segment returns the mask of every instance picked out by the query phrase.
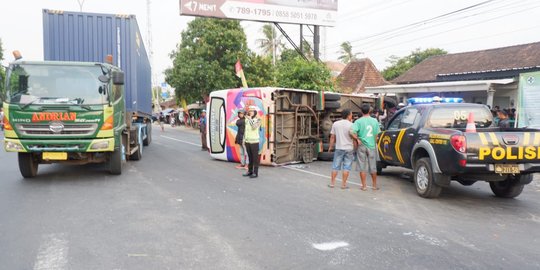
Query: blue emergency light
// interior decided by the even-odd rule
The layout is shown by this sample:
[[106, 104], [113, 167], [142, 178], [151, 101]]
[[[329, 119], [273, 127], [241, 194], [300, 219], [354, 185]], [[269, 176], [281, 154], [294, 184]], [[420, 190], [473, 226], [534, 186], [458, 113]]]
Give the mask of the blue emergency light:
[[463, 102], [463, 98], [455, 97], [456, 98], [445, 97], [447, 98], [431, 97], [419, 97], [417, 98], [409, 98], [408, 101], [409, 104], [429, 104], [437, 102], [444, 103], [461, 103]]

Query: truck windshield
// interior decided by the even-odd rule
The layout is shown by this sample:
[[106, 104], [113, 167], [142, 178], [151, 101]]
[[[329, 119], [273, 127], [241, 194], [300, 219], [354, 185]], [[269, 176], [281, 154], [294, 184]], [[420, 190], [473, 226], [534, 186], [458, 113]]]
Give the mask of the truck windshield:
[[471, 113], [474, 121], [477, 128], [486, 128], [491, 126], [493, 122], [493, 116], [487, 108], [481, 107], [471, 107], [458, 106], [454, 107], [442, 107], [434, 109], [431, 114], [426, 124], [427, 127], [438, 128], [466, 128], [468, 121], [469, 114]]
[[71, 66], [22, 64], [12, 66], [7, 78], [8, 102], [18, 104], [80, 104], [90, 105], [105, 104], [107, 101], [106, 91], [107, 84], [101, 83], [98, 77], [103, 74], [100, 66]]

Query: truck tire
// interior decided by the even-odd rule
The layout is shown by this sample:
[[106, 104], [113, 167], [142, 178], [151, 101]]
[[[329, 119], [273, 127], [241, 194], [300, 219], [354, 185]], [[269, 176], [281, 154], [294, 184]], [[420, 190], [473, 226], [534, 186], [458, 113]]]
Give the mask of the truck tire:
[[318, 160], [323, 161], [333, 161], [334, 152], [329, 152], [323, 151], [325, 152], [319, 152], [318, 156]]
[[39, 163], [38, 161], [32, 153], [18, 153], [18, 163], [21, 174], [24, 178], [32, 178], [36, 176], [37, 174]]
[[445, 177], [441, 175], [434, 174], [432, 169], [431, 164], [430, 158], [420, 158], [415, 164], [414, 177], [414, 181], [415, 185], [418, 195], [424, 198], [434, 198], [439, 196], [443, 188], [439, 186], [435, 183], [435, 177]]
[[136, 151], [131, 155], [130, 156], [130, 160], [137, 160], [137, 161], [142, 159], [142, 145], [138, 145], [138, 147]]
[[152, 140], [152, 125], [149, 121], [146, 126], [147, 132], [147, 136], [143, 141], [143, 145], [146, 146], [150, 145], [150, 144]]
[[119, 147], [112, 152], [111, 151], [108, 163], [109, 161], [109, 170], [110, 174], [117, 175], [121, 175], [122, 171], [122, 147]]
[[524, 188], [524, 184], [519, 183], [519, 177], [523, 177], [523, 174], [516, 179], [510, 178], [506, 179], [508, 180], [494, 182], [490, 182], [489, 184], [492, 191], [497, 197], [506, 198], [514, 198], [520, 195]]
[[325, 106], [325, 110], [332, 110], [339, 109], [341, 105], [339, 101], [326, 101], [324, 105]]
[[341, 95], [336, 93], [332, 93], [331, 92], [327, 93], [324, 93], [324, 98], [325, 102], [332, 101], [340, 101], [341, 97]]

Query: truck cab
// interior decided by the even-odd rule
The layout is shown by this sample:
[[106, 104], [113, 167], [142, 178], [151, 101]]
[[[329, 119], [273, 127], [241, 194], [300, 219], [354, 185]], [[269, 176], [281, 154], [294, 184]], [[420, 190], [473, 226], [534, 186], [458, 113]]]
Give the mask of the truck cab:
[[90, 163], [109, 162], [111, 173], [118, 174], [121, 170], [123, 145], [121, 134], [126, 127], [123, 72], [116, 67], [105, 63], [47, 61], [28, 61], [16, 60], [10, 64], [7, 70], [6, 86], [7, 94], [3, 107], [5, 114], [5, 151], [18, 153], [19, 168], [23, 177], [32, 177], [36, 175], [39, 164], [58, 163], [81, 164]]

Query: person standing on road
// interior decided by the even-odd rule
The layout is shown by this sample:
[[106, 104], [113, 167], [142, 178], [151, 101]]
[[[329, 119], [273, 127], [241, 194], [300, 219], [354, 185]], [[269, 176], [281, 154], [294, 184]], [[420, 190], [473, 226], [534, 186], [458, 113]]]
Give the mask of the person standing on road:
[[236, 166], [237, 169], [247, 169], [248, 165], [248, 158], [246, 148], [244, 143], [245, 123], [245, 112], [242, 108], [238, 112], [238, 119], [236, 122], [237, 130], [237, 134], [235, 139], [235, 143], [239, 145], [240, 151], [239, 149], [240, 157], [240, 165]]
[[258, 177], [258, 169], [260, 160], [259, 153], [259, 133], [261, 124], [261, 120], [258, 116], [258, 108], [255, 106], [249, 106], [247, 118], [245, 122], [245, 128], [244, 141], [248, 156], [249, 161], [248, 168], [248, 172], [242, 175], [247, 177], [254, 178]]
[[380, 133], [380, 129], [378, 121], [370, 116], [371, 108], [370, 104], [363, 104], [361, 108], [363, 116], [354, 122], [351, 130], [351, 134], [358, 144], [357, 153], [359, 164], [360, 176], [362, 184], [361, 189], [365, 191], [367, 189], [366, 182], [366, 173], [370, 173], [372, 178], [373, 186], [372, 185], [373, 190], [378, 190], [377, 182], [376, 163], [376, 136]]
[[206, 111], [204, 110], [202, 110], [200, 115], [199, 122], [199, 126], [201, 137], [201, 144], [202, 146], [201, 151], [208, 151], [206, 136], [207, 137], [206, 125], [207, 127]]
[[342, 119], [333, 123], [331, 131], [330, 142], [328, 152], [331, 152], [332, 148], [335, 146], [331, 177], [331, 183], [327, 186], [334, 189], [336, 176], [341, 169], [342, 171], [342, 182], [341, 189], [348, 189], [347, 180], [350, 173], [354, 157], [354, 146], [353, 139], [350, 133], [352, 126], [352, 112], [346, 109], [341, 112]]
[[158, 122], [161, 128], [162, 132], [164, 131], [164, 127], [165, 117], [163, 113], [164, 112], [161, 112], [159, 113]]

